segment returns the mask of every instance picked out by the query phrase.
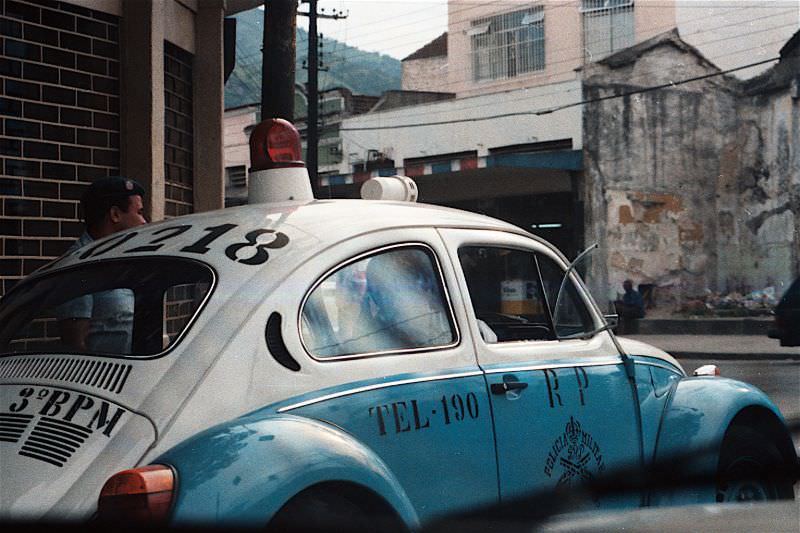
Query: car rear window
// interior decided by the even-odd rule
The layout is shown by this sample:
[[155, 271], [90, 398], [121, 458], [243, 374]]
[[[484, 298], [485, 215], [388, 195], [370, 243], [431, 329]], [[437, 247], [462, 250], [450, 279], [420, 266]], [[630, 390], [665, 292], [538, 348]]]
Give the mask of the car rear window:
[[214, 279], [213, 270], [195, 261], [176, 258], [139, 258], [126, 261], [105, 261], [64, 270], [25, 282], [7, 295], [0, 306], [0, 354], [35, 353], [39, 354], [70, 353], [124, 357], [144, 357], [156, 355], [172, 347], [184, 334], [210, 293]]

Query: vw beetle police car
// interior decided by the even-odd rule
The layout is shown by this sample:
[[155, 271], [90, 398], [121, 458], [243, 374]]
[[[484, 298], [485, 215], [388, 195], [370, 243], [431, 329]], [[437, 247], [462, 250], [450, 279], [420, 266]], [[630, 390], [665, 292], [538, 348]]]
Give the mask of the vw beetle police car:
[[[262, 525], [320, 523], [346, 516], [391, 529], [412, 528], [445, 514], [503, 501], [532, 491], [574, 487], [612, 471], [649, 468], [690, 453], [692, 461], [680, 463], [688, 474], [747, 471], [745, 481], [711, 483], [686, 490], [628, 494], [596, 505], [649, 505], [792, 497], [791, 484], [760, 475], [765, 467], [794, 467], [797, 457], [780, 412], [762, 392], [747, 384], [714, 376], [688, 376], [673, 357], [652, 346], [616, 337], [570, 264], [553, 246], [508, 223], [470, 213], [403, 201], [313, 200], [299, 153], [299, 137], [290, 124], [275, 119], [258, 125], [252, 136], [251, 205], [172, 219], [115, 234], [64, 256], [16, 286], [0, 304], [0, 515], [5, 518], [46, 519], [105, 517], [186, 523]], [[131, 341], [115, 349], [76, 350], [59, 338], [58, 309], [78, 298], [98, 298], [110, 291], [130, 302], [130, 315], [119, 319], [131, 331]], [[387, 178], [365, 184], [366, 196], [410, 198], [417, 194], [411, 179]]]

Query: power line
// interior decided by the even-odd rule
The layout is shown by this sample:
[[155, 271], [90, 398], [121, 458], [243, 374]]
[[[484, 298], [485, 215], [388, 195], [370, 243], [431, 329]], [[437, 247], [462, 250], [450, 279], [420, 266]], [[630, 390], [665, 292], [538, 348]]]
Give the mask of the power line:
[[[784, 28], [797, 26], [796, 22], [789, 23], [771, 27], [714, 40], [706, 41], [698, 45], [702, 46], [722, 40], [727, 40]], [[726, 24], [720, 25], [710, 28], [685, 33], [682, 37], [686, 37], [709, 33], [724, 28], [733, 27], [743, 25], [743, 21], [736, 21]], [[583, 46], [578, 47], [580, 51], [579, 55], [574, 55], [549, 63], [551, 65], [555, 64], [575, 61], [583, 58], [584, 53]], [[795, 10], [784, 10], [784, 11], [750, 19], [746, 22], [751, 23], [756, 21], [790, 14]], [[576, 46], [567, 46], [547, 51], [551, 54], [559, 54], [563, 52], [576, 52]], [[654, 27], [650, 30], [655, 32], [666, 31], [677, 26], [671, 23], [666, 25]], [[440, 85], [443, 86], [453, 85], [462, 83], [461, 78], [457, 80]], [[470, 67], [468, 66], [461, 69], [450, 71], [457, 73], [470, 71]], [[363, 51], [356, 49], [358, 51], [353, 53], [351, 57], [355, 57], [362, 55]], [[720, 13], [720, 17], [726, 15], [725, 13]], [[334, 66], [337, 62], [331, 62]]]
[[[378, 52], [360, 49], [348, 44], [352, 51], [341, 55], [340, 59], [330, 62], [329, 65], [334, 65], [338, 63], [344, 63], [349, 59], [361, 56], [380, 55], [384, 52]], [[731, 23], [719, 25], [712, 28], [704, 29], [693, 32], [689, 32], [683, 35], [685, 37], [711, 32], [719, 29], [724, 28], [742, 25], [744, 21], [735, 21]], [[785, 15], [793, 12], [796, 10], [783, 10], [783, 11], [749, 19], [748, 23], [769, 18]], [[706, 19], [730, 16], [731, 11], [739, 11], [751, 6], [747, 5], [733, 4], [739, 6], [735, 9], [731, 10], [707, 17]], [[545, 11], [578, 3], [573, 0], [557, 4], [549, 4], [544, 7]], [[671, 23], [670, 24], [654, 27], [651, 31], [667, 30], [676, 26]], [[557, 52], [563, 52], [575, 50], [575, 47], [570, 46], [548, 51], [550, 53]], [[762, 32], [790, 26], [794, 26], [795, 22], [776, 27], [768, 28], [758, 31]], [[581, 48], [581, 57], [576, 56], [555, 62], [559, 63], [583, 57], [583, 51]], [[239, 58], [241, 60], [245, 60], [256, 55], [261, 52], [256, 52]], [[421, 44], [426, 44], [431, 40], [427, 38], [417, 41]], [[643, 7], [653, 7], [655, 3], [647, 3]], [[405, 24], [392, 26], [389, 27], [397, 28], [414, 22]], [[481, 6], [499, 2], [480, 3]], [[668, 3], [659, 3], [660, 6], [672, 5]], [[464, 19], [459, 21], [450, 21], [456, 23], [468, 21]], [[751, 32], [747, 34], [741, 34], [738, 36], [754, 34], [758, 32]], [[716, 41], [709, 41], [705, 43], [700, 43], [701, 46]], [[389, 40], [393, 40], [406, 37], [400, 36]], [[480, 6], [475, 6], [464, 10], [474, 9]], [[398, 47], [390, 47], [385, 50], [390, 50]], [[520, 5], [515, 3], [510, 3], [510, 5]], [[737, 38], [733, 36], [725, 39]], [[762, 7], [766, 7], [761, 4], [756, 4]], [[380, 42], [386, 42], [385, 38]], [[722, 4], [713, 4], [716, 6]]]
[[612, 99], [634, 95], [677, 86], [692, 82], [728, 74], [740, 70], [779, 60], [781, 57], [774, 57], [769, 59], [756, 62], [726, 70], [648, 87], [627, 91], [623, 93], [588, 99], [568, 104], [538, 110], [514, 112], [485, 116], [424, 123], [402, 124], [387, 126], [340, 128], [340, 131], [366, 131], [428, 126], [474, 122], [494, 119], [529, 115], [540, 116], [569, 108]]
[[[433, 113], [450, 113], [458, 111], [466, 111], [496, 105], [494, 102], [474, 105], [468, 105], [456, 108], [450, 108], [439, 111], [435, 110], [427, 110], [416, 113], [407, 113], [403, 116], [410, 118], [417, 116], [428, 116]], [[513, 102], [521, 102], [531, 99], [539, 99], [543, 97], [565, 93], [563, 89], [555, 89], [551, 91], [522, 96], [511, 100], [507, 100], [506, 103]], [[637, 76], [636, 80], [644, 78], [650, 75], [662, 72], [662, 69], [640, 72]], [[464, 100], [482, 97], [499, 92], [507, 92], [502, 90], [498, 90], [493, 93], [485, 93], [478, 95], [462, 98]], [[380, 121], [383, 117], [363, 115], [358, 118], [365, 120], [371, 120]], [[738, 54], [748, 50], [740, 50], [719, 56]], [[563, 80], [549, 85], [559, 85], [573, 80]], [[785, 41], [782, 39], [765, 44], [777, 44]], [[674, 70], [684, 67], [681, 65], [676, 65], [669, 70]], [[506, 81], [510, 83], [517, 80], [513, 78]], [[765, 60], [766, 63], [771, 60]]]
[[[554, 77], [560, 76], [573, 70], [573, 62], [581, 59], [583, 54], [579, 58], [578, 56], [548, 63], [548, 67], [563, 63], [569, 63], [569, 68], [548, 73], [549, 76]], [[760, 33], [795, 25], [793, 24], [778, 26], [734, 36], [724, 37], [717, 39], [705, 41], [703, 44], [709, 44], [737, 38], [745, 37], [756, 33]], [[719, 25], [712, 28], [708, 28], [685, 34], [684, 37], [695, 35], [700, 35], [713, 32], [723, 28], [740, 25], [742, 22], [734, 22], [732, 23]], [[519, 77], [513, 77], [505, 80], [495, 80], [493, 88], [497, 91], [503, 91], [503, 84], [517, 84], [521, 78]], [[789, 13], [789, 11], [782, 11], [776, 14], [775, 13], [754, 19], [753, 20], [763, 19], [783, 15]], [[443, 84], [444, 87], [454, 84], [469, 83], [466, 78]], [[745, 52], [751, 49], [742, 49], [744, 50], [733, 51], [727, 54], [722, 54], [714, 57], [723, 57], [727, 55], [740, 54]], [[476, 106], [467, 106], [458, 109], [471, 109], [492, 104], [480, 104]], [[562, 48], [562, 50], [575, 50], [575, 47]], [[426, 112], [417, 114], [417, 115], [430, 114], [430, 110]], [[724, 16], [729, 13], [721, 13], [715, 16]], [[765, 44], [772, 44], [783, 41], [782, 40], [771, 43], [763, 43], [761, 46]], [[517, 100], [524, 100], [530, 97], [526, 96]], [[337, 63], [334, 59], [328, 64]], [[537, 97], [544, 96], [541, 92]], [[342, 42], [336, 40], [337, 45]], [[344, 57], [345, 62], [349, 57]], [[372, 52], [365, 52], [368, 54], [372, 54]], [[335, 57], [335, 52], [331, 55]], [[672, 24], [668, 27], [674, 27]], [[415, 115], [406, 115], [410, 117]], [[369, 119], [373, 117], [364, 117]], [[337, 62], [342, 62], [342, 59]], [[453, 111], [448, 109], [448, 112]], [[644, 75], [648, 73], [641, 73]]]
[[[580, 3], [573, 0], [556, 4], [547, 4], [541, 7], [543, 12], [571, 6], [579, 7]], [[407, 23], [392, 25], [382, 25], [384, 31], [378, 30], [374, 32], [368, 32], [361, 35], [380, 34], [384, 34], [387, 27], [394, 29], [413, 24], [419, 24], [419, 21], [412, 21]], [[729, 15], [731, 12], [743, 10], [753, 6], [739, 4], [730, 4], [737, 7], [729, 9], [725, 12], [706, 18], [711, 18]], [[637, 4], [636, 9], [670, 6], [676, 6], [676, 3], [659, 3], [649, 2], [645, 4]], [[360, 43], [358, 47], [363, 48], [376, 43], [387, 43], [385, 36], [376, 40]], [[782, 3], [777, 5], [769, 4], [756, 4], [760, 7], [765, 8], [786, 8], [787, 3]], [[449, 20], [448, 25], [455, 25], [467, 22], [472, 18], [465, 18], [454, 20], [448, 16]], [[462, 12], [497, 3], [498, 2], [490, 2], [488, 3], [479, 3], [479, 5], [457, 11]], [[384, 47], [384, 51], [398, 48], [405, 45], [409, 41], [404, 41], [404, 44], [387, 48]], [[406, 39], [406, 36], [399, 36], [389, 39], [388, 41], [402, 39]], [[522, 8], [527, 7], [519, 3], [511, 3], [510, 5]], [[724, 6], [724, 4], [718, 3], [714, 3], [713, 7]], [[421, 43], [430, 40], [429, 38], [415, 41]], [[433, 20], [433, 16], [431, 18], [427, 20]], [[422, 29], [430, 29], [426, 27]]]

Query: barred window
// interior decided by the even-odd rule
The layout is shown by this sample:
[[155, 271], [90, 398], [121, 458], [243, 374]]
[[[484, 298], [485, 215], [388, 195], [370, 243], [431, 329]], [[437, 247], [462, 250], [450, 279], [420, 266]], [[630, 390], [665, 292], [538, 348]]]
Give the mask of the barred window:
[[581, 11], [583, 15], [584, 57], [587, 62], [599, 60], [618, 50], [632, 46], [635, 41], [634, 6], [633, 0], [582, 0]]
[[523, 74], [543, 70], [545, 66], [544, 11], [542, 5], [522, 10], [474, 20], [467, 33], [471, 41], [473, 81], [493, 80], [510, 78]]

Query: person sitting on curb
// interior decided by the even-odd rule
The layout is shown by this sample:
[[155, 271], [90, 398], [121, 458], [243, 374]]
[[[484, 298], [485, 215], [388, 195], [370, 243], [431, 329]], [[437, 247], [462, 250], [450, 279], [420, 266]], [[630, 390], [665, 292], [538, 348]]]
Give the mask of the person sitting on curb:
[[633, 288], [633, 283], [630, 279], [626, 279], [623, 283], [624, 293], [621, 300], [615, 300], [615, 306], [616, 312], [619, 317], [619, 332], [623, 334], [630, 333], [635, 333], [635, 320], [644, 318], [645, 313], [643, 296]]

